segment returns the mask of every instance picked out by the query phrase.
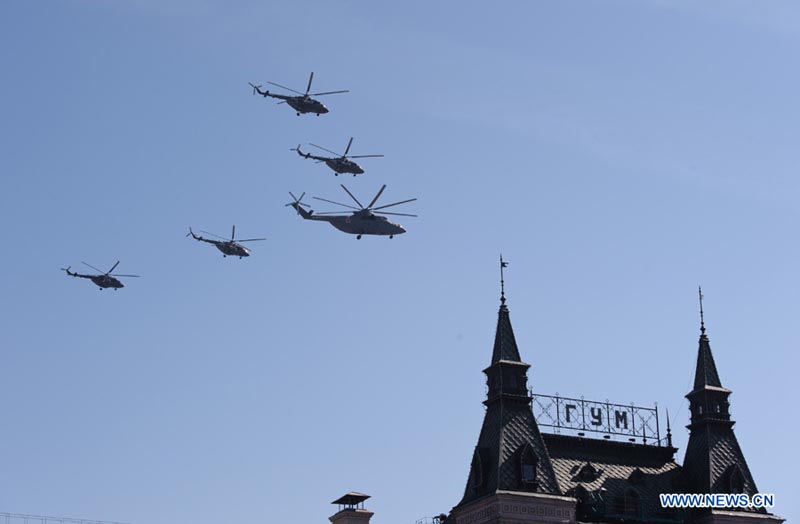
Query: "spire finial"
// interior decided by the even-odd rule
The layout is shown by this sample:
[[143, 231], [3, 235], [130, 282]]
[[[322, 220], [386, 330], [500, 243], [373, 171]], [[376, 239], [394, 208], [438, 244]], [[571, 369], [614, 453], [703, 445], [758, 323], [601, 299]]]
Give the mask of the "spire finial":
[[701, 330], [701, 335], [706, 335], [706, 329], [704, 323], [704, 319], [703, 300], [704, 296], [703, 295], [701, 286], [698, 286], [698, 291], [700, 308]]
[[505, 306], [505, 301], [506, 301], [504, 293], [504, 268], [508, 266], [508, 262], [503, 260], [502, 254], [500, 254], [500, 262], [501, 284], [501, 305]]
[[668, 408], [666, 408], [667, 427], [667, 431], [666, 435], [667, 439], [667, 443], [669, 447], [672, 447], [672, 437], [670, 424], [670, 420]]

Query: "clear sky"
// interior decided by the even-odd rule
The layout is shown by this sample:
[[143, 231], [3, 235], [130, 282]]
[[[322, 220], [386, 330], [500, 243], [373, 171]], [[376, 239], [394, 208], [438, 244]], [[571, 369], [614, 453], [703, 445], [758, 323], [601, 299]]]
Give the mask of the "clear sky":
[[[687, 393], [693, 376], [699, 330], [696, 287], [703, 284], [709, 334], [723, 384], [731, 389], [736, 432], [760, 490], [777, 493], [779, 515], [800, 519], [797, 486], [798, 257], [800, 4], [776, 0], [653, 0], [461, 2], [227, 2], [207, 0], [6, 0], [0, 4], [0, 101], [0, 218], [5, 229], [0, 271], [0, 511], [77, 516], [145, 524], [243, 522], [322, 522], [337, 509], [328, 503], [349, 490], [368, 492], [376, 524], [404, 524], [448, 510], [461, 499], [483, 414], [484, 367], [489, 363], [499, 297], [498, 254], [511, 261], [506, 277], [512, 324], [535, 391], [669, 408], [681, 462], [687, 438]], [[385, 183], [384, 203], [418, 196], [401, 209], [420, 218], [399, 217], [409, 232], [399, 237], [355, 239], [324, 224], [303, 221], [286, 205], [289, 190], [345, 202], [340, 181], [366, 201]], [[312, 70], [317, 91], [349, 89], [351, 93], [326, 97], [330, 115], [297, 117], [288, 107], [252, 95], [247, 83], [273, 81], [302, 90]], [[365, 159], [363, 177], [334, 177], [328, 168], [297, 157], [289, 148], [310, 141], [340, 151], [353, 135], [353, 154], [384, 153], [386, 158]], [[233, 223], [244, 237], [264, 237], [248, 260], [224, 259], [218, 251], [184, 237], [188, 226], [226, 235]], [[119, 291], [103, 290], [58, 270], [81, 262], [141, 275]]]

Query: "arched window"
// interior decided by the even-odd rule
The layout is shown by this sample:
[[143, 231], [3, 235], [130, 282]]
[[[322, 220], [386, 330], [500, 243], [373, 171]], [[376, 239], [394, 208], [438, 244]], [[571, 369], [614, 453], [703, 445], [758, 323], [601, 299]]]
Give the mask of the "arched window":
[[520, 459], [521, 475], [521, 481], [523, 484], [532, 485], [536, 483], [536, 471], [537, 461], [536, 456], [530, 444], [526, 444], [522, 451]]
[[476, 491], [483, 486], [485, 481], [483, 473], [483, 466], [480, 454], [478, 449], [476, 448], [473, 455], [471, 470], [472, 469], [473, 488], [474, 487]]

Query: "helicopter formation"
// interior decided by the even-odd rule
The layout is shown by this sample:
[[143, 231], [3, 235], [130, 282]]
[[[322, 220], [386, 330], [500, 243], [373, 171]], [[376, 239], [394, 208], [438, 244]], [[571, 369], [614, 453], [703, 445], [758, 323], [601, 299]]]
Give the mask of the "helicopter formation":
[[[339, 184], [357, 206], [346, 204], [315, 196], [314, 199], [343, 207], [348, 210], [322, 212], [316, 213], [303, 200], [305, 192], [298, 198], [290, 191], [293, 201], [285, 205], [292, 207], [303, 220], [326, 222], [339, 231], [354, 235], [359, 240], [365, 235], [394, 237], [407, 231], [403, 226], [389, 220], [386, 216], [398, 216], [417, 217], [416, 214], [382, 211], [389, 208], [418, 200], [413, 198], [375, 207], [377, 202], [387, 187], [384, 183], [367, 206], [363, 205], [348, 188]], [[334, 94], [349, 93], [349, 90], [342, 90], [311, 93], [311, 87], [315, 74], [311, 72], [305, 93], [271, 82], [266, 83], [296, 94], [288, 95], [262, 90], [262, 85], [249, 84], [253, 89], [253, 94], [280, 100], [277, 104], [287, 104], [300, 116], [304, 114], [328, 114], [330, 109], [314, 97]], [[359, 175], [366, 171], [352, 159], [383, 157], [383, 154], [349, 155], [353, 140], [351, 136], [343, 155], [312, 143], [308, 144], [335, 156], [329, 157], [303, 152], [300, 145], [291, 149], [303, 158], [326, 164], [336, 175], [343, 174]], [[236, 226], [233, 225], [230, 239], [205, 231], [199, 232], [214, 238], [207, 238], [197, 234], [190, 227], [186, 236], [203, 243], [211, 244], [222, 253], [223, 257], [250, 257], [252, 249], [242, 244], [248, 242], [263, 241], [267, 238], [236, 239]], [[119, 278], [138, 278], [140, 275], [126, 275], [112, 273], [121, 262], [117, 261], [106, 273], [82, 260], [83, 264], [98, 272], [98, 274], [83, 274], [71, 271], [71, 266], [62, 269], [69, 276], [91, 280], [101, 290], [109, 288], [117, 290], [125, 287]]]

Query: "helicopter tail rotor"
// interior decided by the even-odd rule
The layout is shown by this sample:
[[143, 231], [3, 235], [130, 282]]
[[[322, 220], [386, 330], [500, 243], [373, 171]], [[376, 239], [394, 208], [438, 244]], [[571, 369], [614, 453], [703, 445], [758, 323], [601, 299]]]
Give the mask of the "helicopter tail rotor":
[[[296, 208], [297, 214], [303, 216], [304, 218], [313, 214], [313, 210], [311, 210], [309, 205], [301, 201], [304, 196], [305, 196], [305, 192], [302, 193], [299, 198], [295, 196], [292, 192], [289, 192], [294, 202], [287, 203], [286, 206], [290, 206]], [[305, 208], [309, 208], [306, 212]]]
[[253, 88], [253, 95], [260, 94], [263, 96], [267, 96], [268, 92], [264, 93], [261, 92], [260, 89], [263, 85], [257, 85], [257, 86], [251, 83], [248, 84]]

